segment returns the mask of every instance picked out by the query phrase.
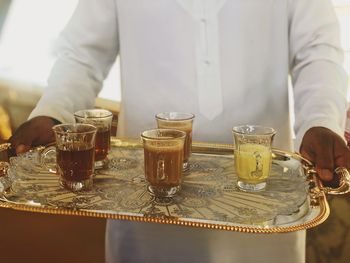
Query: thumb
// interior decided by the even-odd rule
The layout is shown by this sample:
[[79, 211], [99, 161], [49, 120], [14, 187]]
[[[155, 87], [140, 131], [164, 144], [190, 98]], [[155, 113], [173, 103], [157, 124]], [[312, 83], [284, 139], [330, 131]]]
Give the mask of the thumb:
[[15, 150], [17, 155], [18, 154], [24, 153], [30, 150], [30, 146], [23, 144], [18, 144], [20, 145], [16, 146]]

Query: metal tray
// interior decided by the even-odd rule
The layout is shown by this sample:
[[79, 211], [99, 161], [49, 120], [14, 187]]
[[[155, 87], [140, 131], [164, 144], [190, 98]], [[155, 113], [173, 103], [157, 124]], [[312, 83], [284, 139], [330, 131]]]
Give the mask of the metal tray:
[[265, 233], [288, 232], [314, 227], [324, 222], [330, 213], [325, 194], [339, 194], [349, 191], [350, 180], [348, 171], [343, 174], [344, 178], [339, 189], [330, 189], [322, 186], [311, 164], [298, 155], [274, 149], [272, 167], [266, 190], [255, 193], [241, 192], [236, 186], [237, 177], [234, 170], [233, 150], [232, 145], [200, 143], [193, 143], [193, 153], [190, 160], [190, 170], [185, 173], [181, 192], [175, 198], [154, 198], [147, 192], [143, 168], [143, 149], [140, 141], [136, 140], [112, 138], [112, 150], [109, 155], [110, 161], [108, 169], [96, 170], [93, 190], [85, 192], [71, 192], [59, 186], [57, 175], [47, 172], [40, 162], [40, 147], [20, 156], [10, 158], [9, 165], [2, 161], [6, 175], [2, 177], [8, 184], [0, 193], [0, 207], [26, 211], [77, 216], [84, 216], [157, 223], [255, 233]]

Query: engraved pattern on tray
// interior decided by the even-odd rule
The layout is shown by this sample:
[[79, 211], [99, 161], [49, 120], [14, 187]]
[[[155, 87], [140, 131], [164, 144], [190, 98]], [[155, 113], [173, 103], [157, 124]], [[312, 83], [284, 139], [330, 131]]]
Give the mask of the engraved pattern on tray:
[[110, 214], [133, 215], [150, 218], [162, 218], [196, 222], [204, 222], [229, 226], [253, 226], [261, 228], [288, 226], [302, 222], [311, 213], [308, 195], [308, 185], [300, 162], [291, 158], [277, 159], [273, 161], [271, 174], [265, 191], [254, 193], [247, 193], [238, 190], [236, 186], [237, 177], [234, 170], [232, 155], [223, 155], [194, 153], [190, 160], [190, 170], [184, 174], [184, 180], [181, 193], [174, 198], [157, 199], [149, 195], [146, 189], [143, 167], [143, 148], [126, 146], [114, 147], [109, 155], [110, 161], [108, 169], [96, 171], [93, 190], [86, 192], [76, 193], [65, 190], [59, 186], [57, 175], [48, 173], [40, 164], [38, 152], [34, 151], [11, 159], [11, 167], [9, 173], [16, 178], [10, 190], [2, 197], [3, 201], [31, 206], [66, 209], [70, 210], [93, 211]]

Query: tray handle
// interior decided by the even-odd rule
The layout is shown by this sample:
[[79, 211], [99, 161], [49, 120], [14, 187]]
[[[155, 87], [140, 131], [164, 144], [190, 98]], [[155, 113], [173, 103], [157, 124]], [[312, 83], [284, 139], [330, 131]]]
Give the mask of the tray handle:
[[[0, 177], [5, 176], [7, 173], [8, 168], [9, 170], [9, 163], [6, 161], [1, 161], [1, 158], [0, 160]], [[1, 153], [7, 151], [9, 148], [10, 150], [11, 144], [9, 143], [2, 143], [4, 144], [0, 144], [0, 155], [1, 157]]]
[[0, 152], [3, 151], [10, 149], [11, 145], [10, 143], [2, 143], [4, 144], [0, 144]]
[[338, 167], [335, 169], [335, 173], [339, 176], [339, 187], [335, 188], [329, 187], [321, 187], [321, 191], [322, 191], [327, 194], [334, 195], [340, 195], [345, 194], [350, 192], [350, 175], [348, 170], [344, 167]]

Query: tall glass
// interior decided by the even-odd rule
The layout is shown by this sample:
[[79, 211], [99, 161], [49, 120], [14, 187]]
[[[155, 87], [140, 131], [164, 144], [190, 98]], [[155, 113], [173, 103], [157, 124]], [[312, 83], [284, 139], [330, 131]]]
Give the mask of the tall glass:
[[234, 151], [234, 160], [235, 168], [238, 178], [237, 186], [244, 191], [262, 191], [266, 186], [266, 182], [270, 172], [272, 157], [271, 147], [274, 136], [276, 133], [273, 128], [254, 125], [244, 125], [232, 128], [235, 146]]
[[141, 135], [144, 148], [144, 162], [145, 176], [148, 183], [148, 190], [153, 196], [160, 197], [172, 197], [180, 190], [182, 181], [183, 149], [186, 135], [183, 131], [168, 129], [156, 129], [144, 131]]
[[171, 129], [176, 129], [182, 131], [186, 133], [186, 137], [185, 142], [184, 151], [183, 170], [185, 171], [189, 169], [189, 159], [191, 155], [192, 151], [192, 134], [193, 126], [194, 114], [189, 113], [171, 112], [162, 112], [164, 113], [159, 113], [155, 116], [156, 118], [158, 128]]
[[97, 129], [96, 139], [95, 154], [95, 168], [98, 169], [106, 167], [108, 164], [108, 155], [110, 148], [111, 127], [112, 123], [113, 115], [110, 111], [102, 109], [88, 109], [86, 110], [82, 110], [74, 113], [75, 119], [77, 123], [84, 123], [94, 125]]

